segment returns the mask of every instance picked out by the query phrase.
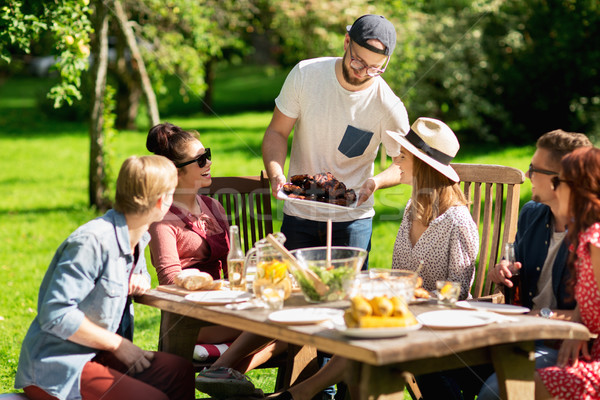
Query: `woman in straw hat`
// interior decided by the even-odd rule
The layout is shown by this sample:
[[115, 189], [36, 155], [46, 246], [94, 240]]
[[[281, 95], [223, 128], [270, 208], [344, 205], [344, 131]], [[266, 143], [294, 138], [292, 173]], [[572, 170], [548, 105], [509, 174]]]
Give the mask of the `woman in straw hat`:
[[[415, 270], [422, 259], [427, 267], [421, 273], [424, 279], [424, 287], [429, 290], [435, 289], [436, 280], [453, 280], [461, 283], [461, 298], [467, 298], [474, 277], [475, 269], [474, 265], [479, 246], [479, 240], [477, 228], [466, 206], [467, 202], [458, 184], [459, 177], [449, 164], [459, 149], [459, 143], [451, 129], [441, 121], [429, 118], [419, 118], [406, 136], [391, 132], [386, 132], [402, 145], [400, 161], [396, 161], [402, 174], [401, 183], [413, 186], [412, 198], [407, 205], [395, 244], [393, 267]], [[345, 357], [333, 356], [329, 362], [313, 376], [270, 399], [277, 400], [297, 400], [310, 399], [324, 388], [342, 380], [347, 365]], [[441, 383], [444, 392], [448, 387], [434, 375], [435, 384]]]
[[391, 132], [387, 132], [402, 145], [401, 158], [399, 165], [402, 172], [401, 183], [412, 185], [412, 196], [407, 204], [395, 243], [392, 268], [414, 270], [423, 262], [425, 268], [420, 271], [424, 288], [430, 291], [436, 290], [436, 281], [440, 280], [460, 282], [461, 287], [460, 298], [464, 299], [470, 296], [469, 292], [474, 279], [476, 258], [478, 253], [479, 243], [478, 230], [469, 212], [466, 199], [458, 183], [459, 177], [450, 164], [459, 149], [458, 140], [450, 128], [441, 121], [429, 118], [420, 118], [413, 123], [410, 131], [404, 136]]

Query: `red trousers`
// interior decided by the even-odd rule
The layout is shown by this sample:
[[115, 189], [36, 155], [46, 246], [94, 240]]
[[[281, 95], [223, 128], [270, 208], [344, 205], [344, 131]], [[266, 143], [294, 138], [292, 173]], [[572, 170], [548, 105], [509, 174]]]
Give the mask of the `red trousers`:
[[[168, 353], [156, 352], [149, 368], [138, 374], [131, 376], [125, 374], [127, 368], [109, 352], [101, 352], [84, 366], [81, 377], [81, 395], [83, 400], [130, 400], [134, 399], [153, 400], [190, 400], [195, 398], [195, 387], [193, 366], [190, 361]], [[37, 386], [29, 386], [24, 388], [25, 393], [31, 400], [58, 400]]]

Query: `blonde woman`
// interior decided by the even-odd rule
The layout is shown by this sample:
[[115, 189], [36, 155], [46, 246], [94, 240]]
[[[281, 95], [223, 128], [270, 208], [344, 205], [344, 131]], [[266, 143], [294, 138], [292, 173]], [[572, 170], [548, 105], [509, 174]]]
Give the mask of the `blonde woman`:
[[[429, 118], [419, 118], [413, 125], [406, 136], [392, 132], [386, 132], [402, 145], [401, 155], [394, 159], [394, 164], [399, 167], [400, 182], [413, 186], [412, 197], [406, 208], [394, 247], [393, 268], [414, 269], [418, 267], [420, 260], [424, 260], [426, 268], [421, 274], [426, 289], [433, 290], [437, 279], [454, 280], [461, 282], [461, 298], [467, 298], [474, 277], [475, 265], [479, 244], [478, 232], [466, 206], [467, 202], [458, 185], [459, 177], [449, 164], [459, 150], [459, 143], [451, 129], [441, 121]], [[270, 400], [309, 400], [324, 388], [342, 380], [347, 366], [346, 358], [334, 355], [330, 361], [314, 375], [272, 398]], [[425, 376], [434, 388], [442, 391], [444, 395], [424, 398], [445, 398], [446, 384], [439, 375]], [[350, 386], [354, 398], [358, 397], [355, 387]], [[427, 387], [418, 383], [424, 395]]]
[[31, 325], [23, 342], [15, 383], [15, 388], [23, 388], [29, 399], [127, 399], [142, 398], [146, 400], [194, 399], [194, 375], [191, 363], [177, 356], [165, 353], [145, 351], [133, 344], [131, 340], [116, 333], [122, 322], [129, 315], [128, 296], [142, 294], [151, 287], [143, 251], [151, 238], [147, 231], [151, 223], [161, 220], [170, 207], [177, 178], [175, 166], [163, 156], [129, 157], [122, 166], [118, 176], [114, 209], [78, 228], [58, 248], [41, 284], [38, 299], [38, 313]]
[[475, 263], [479, 246], [478, 230], [469, 212], [466, 199], [458, 183], [459, 177], [449, 164], [456, 154], [459, 148], [458, 140], [450, 128], [441, 121], [429, 118], [419, 118], [412, 126], [408, 134], [404, 136], [391, 134], [402, 146], [400, 158], [397, 162], [402, 172], [401, 183], [412, 185], [412, 195], [406, 207], [401, 225], [398, 232], [394, 248], [392, 268], [416, 270], [422, 260], [425, 267], [420, 273], [424, 288], [430, 291], [436, 290], [436, 280], [456, 281], [461, 284], [460, 299], [470, 298], [470, 290], [475, 274]]

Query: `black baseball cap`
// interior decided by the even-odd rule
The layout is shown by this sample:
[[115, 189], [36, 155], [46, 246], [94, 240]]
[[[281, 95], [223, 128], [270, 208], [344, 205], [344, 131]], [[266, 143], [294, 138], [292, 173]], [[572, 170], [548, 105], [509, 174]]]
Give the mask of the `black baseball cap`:
[[[396, 32], [393, 24], [384, 17], [379, 15], [372, 15], [368, 14], [360, 17], [351, 25], [347, 25], [347, 31], [351, 39], [359, 45], [379, 54], [390, 56], [395, 48], [396, 40]], [[377, 39], [385, 46], [384, 50], [379, 49], [366, 42], [371, 39]]]

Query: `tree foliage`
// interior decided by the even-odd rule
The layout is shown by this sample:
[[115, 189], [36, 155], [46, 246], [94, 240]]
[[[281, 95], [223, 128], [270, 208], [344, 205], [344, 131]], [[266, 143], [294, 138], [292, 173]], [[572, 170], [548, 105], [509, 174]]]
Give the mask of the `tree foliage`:
[[[291, 66], [303, 58], [341, 55], [345, 26], [364, 13], [383, 14], [395, 24], [398, 34], [398, 43], [384, 78], [406, 104], [411, 120], [421, 116], [437, 117], [449, 123], [459, 134], [472, 140], [531, 142], [543, 132], [556, 128], [600, 134], [600, 3], [596, 0], [458, 0], [333, 0], [329, 1], [307, 0], [124, 0], [124, 4], [141, 49], [155, 90], [163, 108], [178, 97], [187, 101], [210, 96], [211, 83], [219, 60], [240, 60], [254, 51], [254, 60]], [[0, 52], [6, 59], [14, 48], [26, 49], [41, 32], [51, 31], [56, 43], [53, 54], [60, 56], [61, 85], [51, 92], [57, 103], [78, 98], [79, 76], [85, 67], [89, 28], [87, 0], [57, 0], [25, 3], [21, 0], [8, 0], [0, 10]], [[116, 86], [128, 94], [136, 92], [136, 81], [129, 76], [129, 84]], [[125, 61], [121, 74], [128, 73], [126, 54], [120, 51], [119, 59]], [[177, 82], [176, 91], [166, 84], [168, 80]]]
[[526, 2], [511, 0], [504, 2], [496, 17], [489, 20], [485, 36], [498, 39], [494, 46], [487, 46], [485, 50], [489, 59], [490, 71], [497, 90], [486, 92], [491, 100], [503, 104], [511, 119], [500, 119], [489, 116], [485, 123], [506, 133], [508, 138], [515, 142], [521, 137], [536, 137], [541, 133], [557, 128], [593, 133], [600, 107], [600, 5], [597, 1], [553, 0], [534, 0]]
[[[386, 79], [405, 101], [412, 119], [423, 115], [436, 117], [448, 122], [458, 132], [471, 141], [484, 140], [511, 143], [531, 143], [544, 132], [560, 128], [572, 131], [581, 131], [592, 135], [600, 133], [600, 76], [598, 72], [600, 57], [600, 3], [595, 1], [557, 0], [534, 0], [526, 2], [517, 0], [495, 1], [466, 0], [455, 2], [441, 0], [433, 2], [411, 4], [401, 29], [409, 32], [406, 38], [412, 51], [390, 71], [386, 73]], [[399, 69], [407, 68], [415, 74], [407, 78]]]
[[[162, 96], [163, 104], [172, 101], [171, 96], [181, 96], [187, 101], [191, 97], [202, 98], [207, 88], [207, 66], [211, 61], [227, 57], [233, 52], [243, 52], [247, 45], [241, 38], [253, 21], [256, 9], [250, 0], [208, 0], [204, 1], [190, 0], [149, 0], [135, 1], [131, 0], [126, 3], [137, 39], [142, 43], [141, 47], [155, 91]], [[179, 84], [179, 91], [170, 94], [165, 83], [169, 77], [175, 77]]]
[[32, 42], [39, 39], [41, 33], [48, 32], [52, 35], [54, 46], [52, 53], [57, 57], [56, 67], [61, 78], [59, 83], [51, 89], [48, 95], [54, 101], [55, 107], [59, 107], [65, 102], [72, 105], [74, 99], [81, 99], [80, 87], [82, 74], [88, 67], [89, 46], [91, 27], [89, 16], [90, 10], [88, 6], [90, 0], [45, 0], [34, 2], [24, 2], [17, 0], [7, 0], [0, 10], [0, 55], [5, 62], [11, 62], [11, 50], [16, 49], [29, 53]]

